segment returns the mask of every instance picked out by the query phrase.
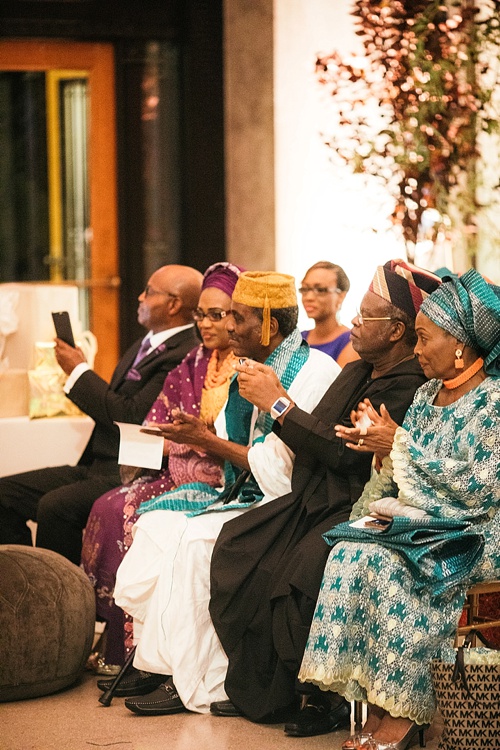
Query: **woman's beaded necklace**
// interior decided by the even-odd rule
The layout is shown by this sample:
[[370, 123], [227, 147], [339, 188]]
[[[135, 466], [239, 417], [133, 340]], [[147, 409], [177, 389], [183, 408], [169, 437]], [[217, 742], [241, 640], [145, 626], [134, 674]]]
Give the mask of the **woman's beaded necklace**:
[[227, 381], [231, 374], [235, 374], [234, 365], [236, 363], [237, 359], [233, 353], [228, 354], [219, 366], [219, 354], [217, 350], [214, 350], [208, 363], [204, 386], [207, 389], [215, 388], [223, 384]]
[[443, 384], [446, 389], [450, 390], [455, 389], [459, 387], [468, 381], [483, 367], [484, 361], [480, 356], [474, 363], [460, 374], [453, 379], [443, 380]]

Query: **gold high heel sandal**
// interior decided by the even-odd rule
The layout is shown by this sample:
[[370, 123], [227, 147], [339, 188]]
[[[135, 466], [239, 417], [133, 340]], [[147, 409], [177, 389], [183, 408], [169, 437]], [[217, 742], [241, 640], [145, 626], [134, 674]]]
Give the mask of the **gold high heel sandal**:
[[421, 749], [426, 747], [425, 735], [425, 731], [429, 728], [429, 724], [421, 725], [413, 723], [408, 730], [402, 739], [397, 742], [392, 742], [384, 743], [377, 740], [378, 746], [378, 750], [406, 750], [413, 744], [418, 734]]

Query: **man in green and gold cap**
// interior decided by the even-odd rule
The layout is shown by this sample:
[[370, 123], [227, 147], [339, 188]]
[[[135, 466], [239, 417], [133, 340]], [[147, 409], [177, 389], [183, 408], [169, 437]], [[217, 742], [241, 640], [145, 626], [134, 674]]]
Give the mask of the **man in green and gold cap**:
[[[219, 491], [201, 483], [180, 486], [143, 504], [139, 509], [140, 517], [133, 531], [134, 541], [117, 573], [114, 601], [134, 618], [134, 639], [138, 641], [133, 670], [126, 675], [116, 694], [137, 697], [127, 699], [126, 706], [134, 712], [143, 715], [162, 715], [187, 710], [207, 713], [211, 702], [227, 699], [224, 688], [227, 659], [213, 628], [208, 610], [210, 558], [215, 541], [224, 523], [289, 491], [294, 455], [271, 430], [275, 417], [257, 409], [239, 394], [237, 378], [230, 385], [228, 401], [215, 423], [215, 431], [193, 415], [177, 412], [173, 423], [161, 426], [166, 439], [196, 446], [200, 451], [219, 458], [224, 464], [225, 485]], [[294, 277], [272, 272], [246, 273], [240, 275], [233, 294], [232, 310], [227, 325], [235, 354], [250, 367], [265, 364], [271, 367], [287, 392], [306, 409], [313, 409], [341, 369], [331, 358], [309, 348], [303, 341], [297, 326], [298, 311]], [[165, 675], [165, 682], [147, 694], [141, 675], [145, 673]]]

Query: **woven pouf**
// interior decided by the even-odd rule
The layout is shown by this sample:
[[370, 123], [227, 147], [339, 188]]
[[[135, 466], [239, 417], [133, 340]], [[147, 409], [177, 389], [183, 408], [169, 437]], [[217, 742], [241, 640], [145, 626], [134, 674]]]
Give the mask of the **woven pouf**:
[[95, 596], [93, 588], [83, 571], [60, 555], [48, 550], [18, 545], [0, 545], [0, 701], [20, 700], [45, 695], [68, 687], [81, 675], [91, 650], [95, 625]]

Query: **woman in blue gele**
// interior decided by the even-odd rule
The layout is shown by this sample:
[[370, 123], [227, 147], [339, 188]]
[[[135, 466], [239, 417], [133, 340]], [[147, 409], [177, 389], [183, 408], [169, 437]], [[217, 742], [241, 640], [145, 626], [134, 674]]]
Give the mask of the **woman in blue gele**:
[[[365, 730], [373, 733], [382, 749], [394, 741], [400, 750], [410, 746], [434, 716], [435, 704], [429, 665], [444, 643], [452, 643], [468, 587], [477, 582], [500, 577], [500, 379], [500, 288], [487, 282], [473, 269], [458, 278], [449, 278], [423, 302], [415, 323], [418, 339], [415, 352], [429, 381], [418, 390], [402, 426], [396, 429], [392, 449], [354, 507], [350, 521], [333, 528], [324, 537], [333, 548], [328, 559], [299, 679], [352, 699], [365, 700], [370, 707]], [[386, 529], [375, 528], [369, 518], [375, 515], [391, 519]], [[361, 446], [368, 441], [376, 425], [359, 434]], [[355, 430], [349, 429], [344, 436], [352, 442]]]

